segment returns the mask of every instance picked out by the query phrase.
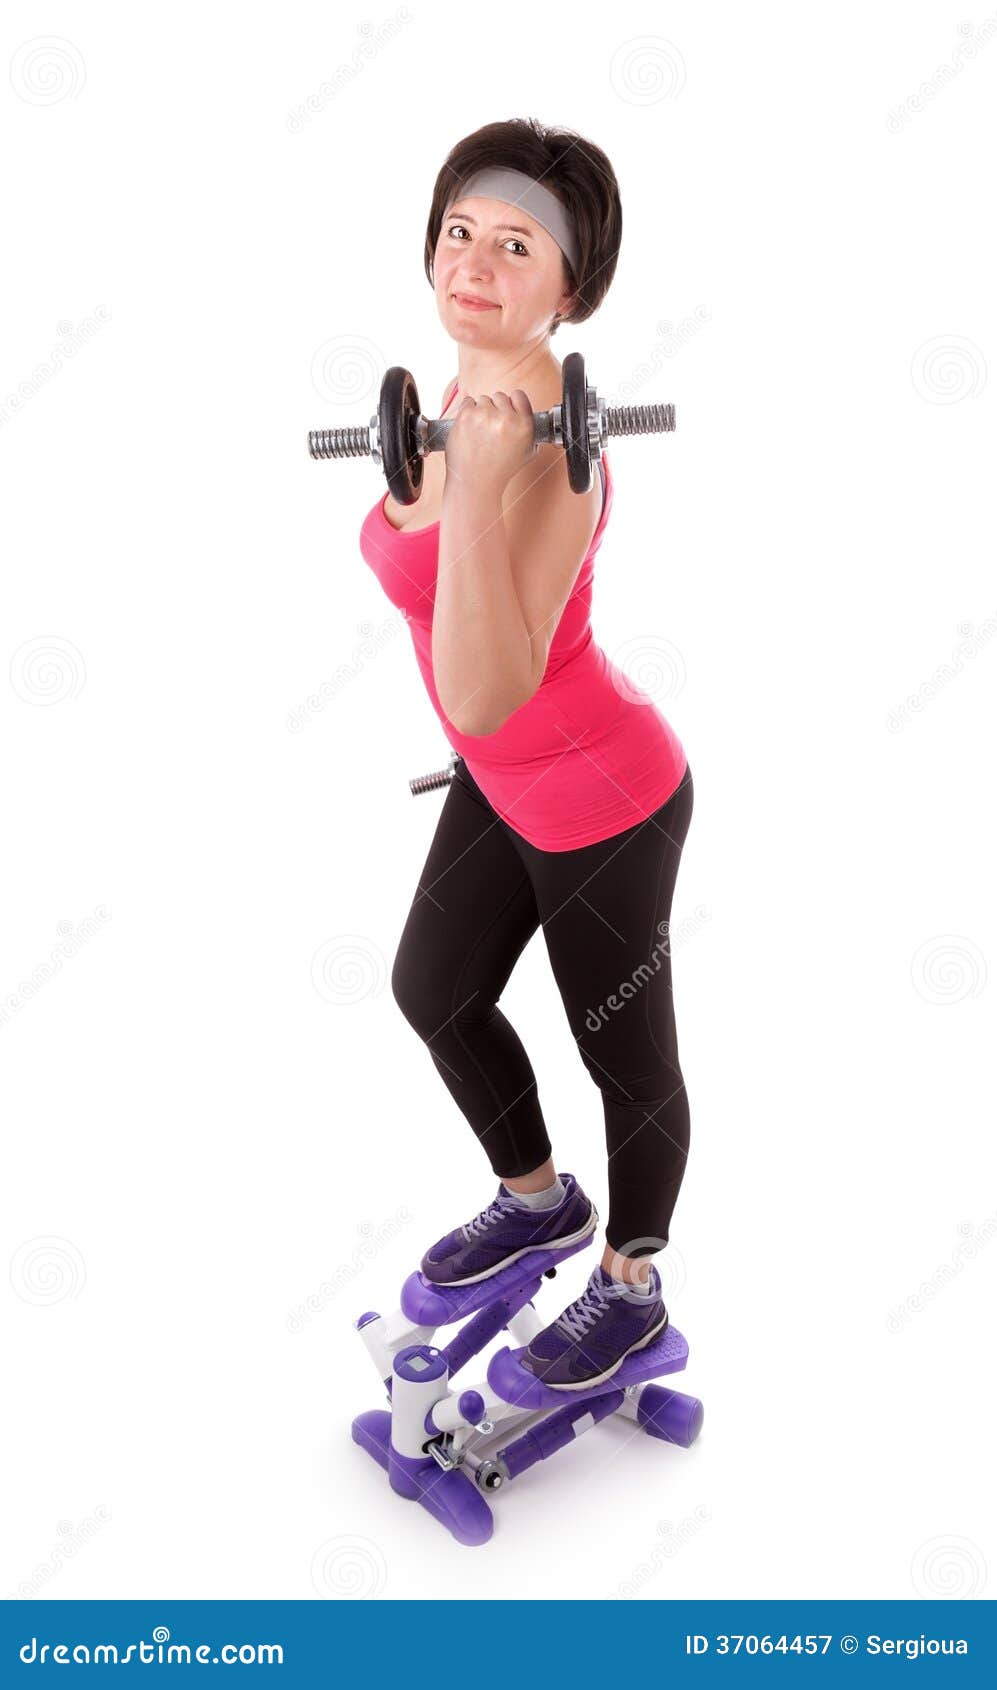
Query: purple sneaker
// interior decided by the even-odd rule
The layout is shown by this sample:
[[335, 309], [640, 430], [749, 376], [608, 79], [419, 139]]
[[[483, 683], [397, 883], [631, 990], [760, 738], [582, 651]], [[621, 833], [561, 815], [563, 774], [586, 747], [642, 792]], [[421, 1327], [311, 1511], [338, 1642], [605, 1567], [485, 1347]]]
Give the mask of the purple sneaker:
[[606, 1273], [600, 1264], [593, 1270], [584, 1292], [551, 1324], [538, 1333], [519, 1358], [521, 1366], [534, 1374], [548, 1388], [568, 1391], [586, 1389], [611, 1378], [627, 1356], [649, 1344], [666, 1329], [669, 1317], [661, 1296], [661, 1281], [653, 1264], [650, 1268], [651, 1291], [647, 1294], [632, 1291]]
[[576, 1244], [593, 1234], [598, 1223], [598, 1213], [571, 1173], [560, 1174], [566, 1193], [560, 1204], [548, 1209], [533, 1210], [517, 1202], [501, 1181], [496, 1199], [475, 1217], [434, 1244], [422, 1258], [421, 1271], [426, 1280], [439, 1285], [464, 1285], [485, 1279], [532, 1251]]

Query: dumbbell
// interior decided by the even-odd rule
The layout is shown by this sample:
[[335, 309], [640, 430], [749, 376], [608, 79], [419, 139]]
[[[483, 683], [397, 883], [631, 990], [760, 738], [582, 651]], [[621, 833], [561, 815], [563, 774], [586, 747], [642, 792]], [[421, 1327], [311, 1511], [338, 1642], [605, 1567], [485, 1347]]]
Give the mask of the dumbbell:
[[[425, 455], [442, 450], [457, 418], [428, 419], [421, 414], [414, 378], [404, 367], [392, 366], [382, 380], [378, 410], [367, 425], [310, 431], [308, 441], [311, 457], [318, 459], [370, 456], [384, 471], [391, 495], [399, 505], [414, 505], [421, 493]], [[675, 408], [673, 404], [610, 408], [586, 381], [582, 354], [572, 351], [562, 362], [562, 402], [550, 410], [533, 413], [535, 443], [560, 445], [566, 451], [569, 482], [574, 493], [587, 493], [592, 486], [593, 464], [599, 460], [608, 437], [675, 431]]]

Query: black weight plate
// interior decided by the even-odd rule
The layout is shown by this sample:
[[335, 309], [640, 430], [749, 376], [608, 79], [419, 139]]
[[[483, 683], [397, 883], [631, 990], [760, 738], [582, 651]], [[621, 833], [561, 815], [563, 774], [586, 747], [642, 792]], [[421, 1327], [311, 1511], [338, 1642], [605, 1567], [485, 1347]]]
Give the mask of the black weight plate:
[[401, 505], [412, 505], [420, 496], [423, 476], [424, 460], [418, 446], [415, 423], [420, 413], [419, 401], [414, 379], [404, 367], [395, 366], [388, 369], [382, 381], [378, 414], [380, 445], [384, 471], [392, 497]]
[[589, 440], [584, 363], [582, 354], [576, 351], [567, 355], [563, 362], [562, 422], [570, 487], [576, 493], [587, 493], [592, 487], [592, 466]]

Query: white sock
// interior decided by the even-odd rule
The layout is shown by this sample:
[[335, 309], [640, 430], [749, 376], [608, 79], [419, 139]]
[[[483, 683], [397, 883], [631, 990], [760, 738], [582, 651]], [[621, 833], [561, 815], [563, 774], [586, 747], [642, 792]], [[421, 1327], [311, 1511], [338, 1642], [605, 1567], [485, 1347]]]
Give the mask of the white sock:
[[505, 1188], [516, 1202], [532, 1210], [543, 1210], [554, 1207], [561, 1203], [566, 1195], [565, 1188], [559, 1176], [555, 1175], [554, 1183], [546, 1189], [533, 1193], [511, 1191], [507, 1184]]

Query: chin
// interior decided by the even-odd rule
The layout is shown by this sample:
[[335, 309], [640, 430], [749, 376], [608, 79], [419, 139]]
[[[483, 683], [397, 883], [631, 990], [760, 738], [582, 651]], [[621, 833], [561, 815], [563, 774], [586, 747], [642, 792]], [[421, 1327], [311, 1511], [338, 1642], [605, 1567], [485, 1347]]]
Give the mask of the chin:
[[442, 321], [447, 333], [452, 340], [458, 343], [468, 342], [475, 345], [484, 346], [490, 343], [498, 344], [498, 337], [480, 327], [474, 322], [461, 320], [456, 321], [448, 314], [443, 314]]

